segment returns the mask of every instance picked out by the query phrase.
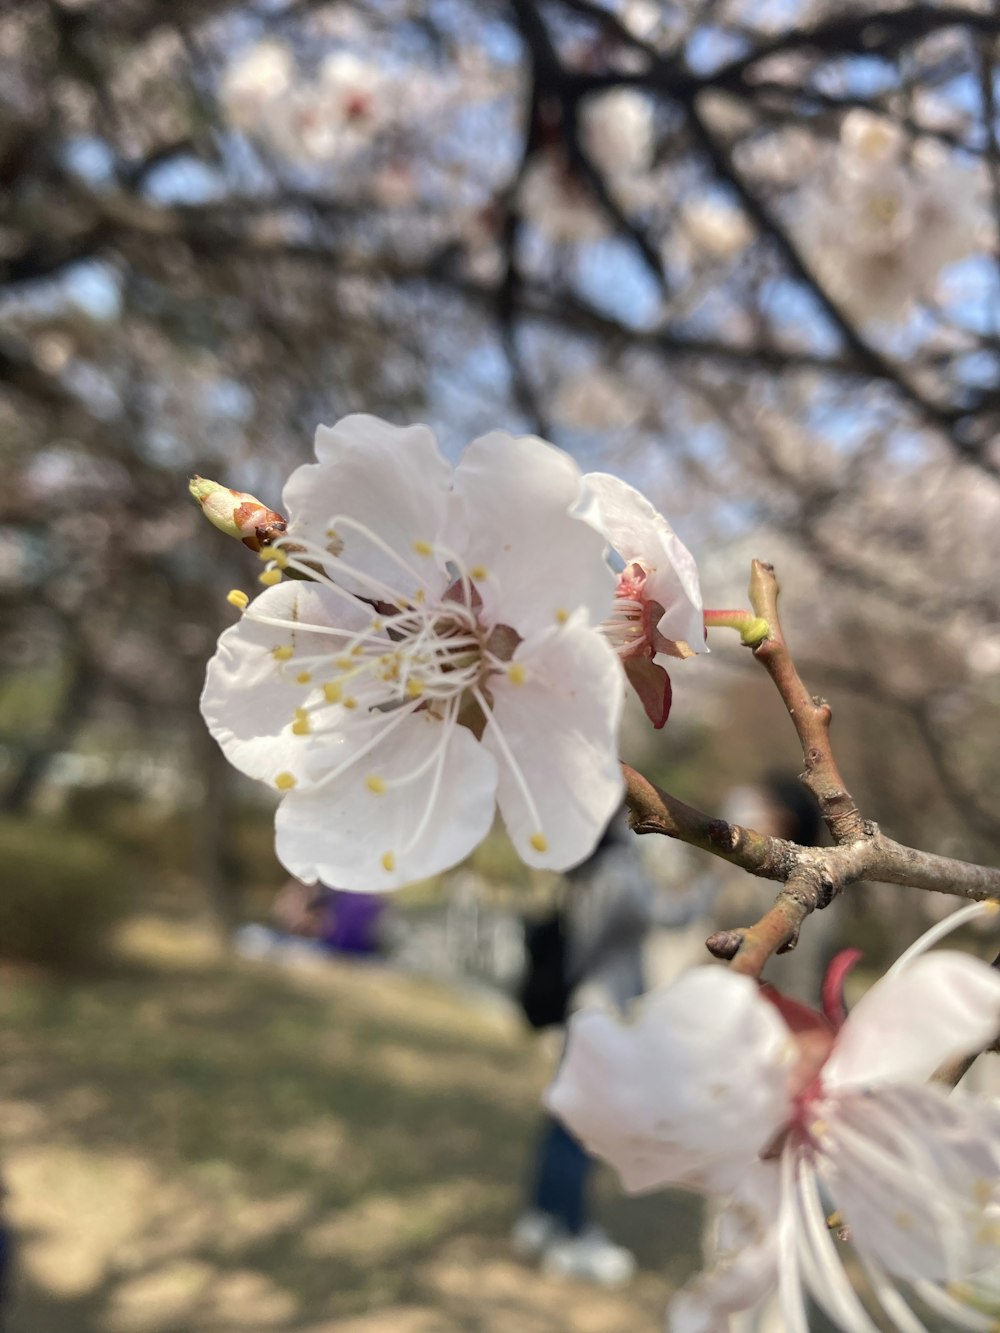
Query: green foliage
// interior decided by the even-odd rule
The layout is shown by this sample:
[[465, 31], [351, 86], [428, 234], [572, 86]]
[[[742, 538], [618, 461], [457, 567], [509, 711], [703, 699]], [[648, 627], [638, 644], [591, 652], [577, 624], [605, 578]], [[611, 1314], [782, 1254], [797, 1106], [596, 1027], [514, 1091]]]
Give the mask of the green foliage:
[[111, 926], [121, 919], [131, 902], [128, 866], [103, 840], [73, 825], [51, 820], [0, 818], [0, 861], [4, 869], [0, 908], [0, 956], [26, 961], [59, 970], [79, 970], [94, 964], [102, 954]]

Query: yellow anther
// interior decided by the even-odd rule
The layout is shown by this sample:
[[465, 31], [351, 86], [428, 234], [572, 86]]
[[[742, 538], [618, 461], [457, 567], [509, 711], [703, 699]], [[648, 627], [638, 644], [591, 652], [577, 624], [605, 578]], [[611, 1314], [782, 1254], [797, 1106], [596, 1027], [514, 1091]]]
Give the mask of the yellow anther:
[[342, 670], [347, 670], [354, 666], [354, 662], [352, 658], [348, 656], [340, 655], [335, 660], [335, 665]]
[[357, 657], [363, 655], [365, 651], [365, 648], [363, 644], [357, 644], [352, 647], [351, 652], [352, 656]]
[[297, 683], [305, 685], [310, 683], [312, 680], [312, 673], [307, 670], [303, 670], [296, 675], [296, 679]]
[[289, 561], [288, 555], [283, 549], [275, 547], [270, 548], [271, 555], [279, 570], [284, 570], [288, 567]]
[[529, 839], [531, 847], [536, 851], [540, 853], [545, 853], [548, 849], [548, 842], [544, 835], [540, 832], [535, 832]]
[[392, 872], [395, 867], [395, 854], [391, 851], [387, 851], [382, 855], [381, 860], [382, 867], [388, 872]]
[[372, 774], [366, 778], [366, 786], [372, 793], [380, 795], [386, 793], [386, 784], [384, 780], [376, 775]]
[[274, 586], [280, 582], [282, 578], [282, 574], [280, 569], [276, 567], [272, 567], [263, 571], [258, 577], [260, 583], [266, 586]]
[[286, 771], [281, 771], [275, 777], [274, 784], [278, 790], [285, 791], [292, 789], [296, 785], [297, 779], [293, 773]]
[[294, 648], [290, 645], [279, 645], [271, 650], [271, 654], [277, 661], [289, 661], [294, 655]]
[[348, 696], [343, 699], [343, 706], [345, 709], [352, 710], [357, 707], [357, 700], [353, 697]]
[[419, 697], [425, 691], [425, 686], [423, 682], [416, 678], [412, 678], [407, 682], [406, 689], [407, 695], [413, 698]]
[[329, 704], [334, 704], [340, 701], [342, 692], [340, 684], [334, 680], [330, 682], [325, 682], [322, 686], [323, 693], [326, 700]]
[[520, 663], [512, 663], [507, 669], [507, 676], [511, 683], [515, 685], [521, 685], [524, 681], [526, 677], [526, 673], [524, 665]]
[[418, 554], [426, 557], [433, 554], [433, 547], [431, 543], [421, 539], [419, 539], [413, 542], [413, 550]]
[[415, 594], [414, 599], [417, 604], [423, 605], [426, 599], [425, 593], [423, 589], [418, 589]]
[[331, 540], [335, 540], [339, 539], [339, 535], [337, 531], [334, 527], [329, 527], [325, 533], [326, 537]]
[[229, 604], [239, 609], [245, 609], [248, 604], [250, 599], [247, 593], [238, 589], [233, 589], [227, 594], [226, 599]]
[[558, 608], [555, 613], [555, 619], [558, 624], [565, 624], [569, 618], [569, 612], [562, 608]]
[[371, 623], [372, 630], [376, 632], [381, 631], [384, 627], [384, 623], [380, 618], [375, 618]]
[[476, 565], [471, 568], [469, 572], [470, 577], [474, 580], [479, 581], [485, 580], [488, 575], [486, 567], [482, 565]]
[[299, 708], [295, 710], [294, 720], [291, 727], [293, 734], [300, 735], [308, 735], [311, 731], [311, 724], [308, 713], [305, 709]]

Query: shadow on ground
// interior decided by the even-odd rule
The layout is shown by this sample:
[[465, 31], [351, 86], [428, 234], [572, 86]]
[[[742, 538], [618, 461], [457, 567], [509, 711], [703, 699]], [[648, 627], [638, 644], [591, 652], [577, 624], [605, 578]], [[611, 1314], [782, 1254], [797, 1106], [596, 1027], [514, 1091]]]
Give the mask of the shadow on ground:
[[0, 1070], [0, 1122], [5, 1126], [5, 1175], [19, 1250], [10, 1333], [265, 1333], [451, 1333], [483, 1329], [493, 1333], [645, 1333], [660, 1329], [668, 1289], [696, 1265], [698, 1206], [682, 1195], [626, 1201], [602, 1181], [603, 1216], [614, 1234], [637, 1251], [643, 1270], [634, 1286], [618, 1294], [553, 1282], [514, 1261], [505, 1243], [538, 1121], [538, 1096], [549, 1070], [542, 1053], [501, 1006], [386, 971], [330, 964], [290, 971], [220, 960], [194, 931], [160, 922], [136, 922], [125, 939], [125, 962], [112, 976], [69, 985], [10, 971], [0, 987], [4, 1056]]

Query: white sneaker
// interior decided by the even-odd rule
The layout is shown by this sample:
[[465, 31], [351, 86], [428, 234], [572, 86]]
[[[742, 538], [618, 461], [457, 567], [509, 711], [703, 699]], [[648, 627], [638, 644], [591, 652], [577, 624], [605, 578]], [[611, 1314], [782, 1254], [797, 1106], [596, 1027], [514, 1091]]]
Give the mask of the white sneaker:
[[537, 1258], [562, 1230], [553, 1215], [534, 1209], [523, 1214], [515, 1223], [511, 1232], [511, 1243], [515, 1254], [522, 1258]]
[[623, 1286], [630, 1282], [636, 1272], [636, 1260], [630, 1251], [612, 1242], [600, 1228], [593, 1227], [576, 1237], [565, 1237], [552, 1240], [545, 1248], [542, 1260], [542, 1271], [551, 1276], [577, 1278], [609, 1287]]

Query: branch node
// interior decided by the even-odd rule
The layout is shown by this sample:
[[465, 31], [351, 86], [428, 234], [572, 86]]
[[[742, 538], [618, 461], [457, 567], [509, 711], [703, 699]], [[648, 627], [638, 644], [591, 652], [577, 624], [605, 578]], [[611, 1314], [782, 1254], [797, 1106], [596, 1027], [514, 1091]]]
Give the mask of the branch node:
[[739, 929], [718, 931], [707, 938], [705, 944], [708, 951], [717, 958], [728, 961], [736, 955], [742, 943], [745, 932]]

